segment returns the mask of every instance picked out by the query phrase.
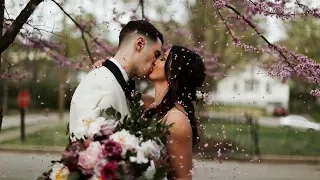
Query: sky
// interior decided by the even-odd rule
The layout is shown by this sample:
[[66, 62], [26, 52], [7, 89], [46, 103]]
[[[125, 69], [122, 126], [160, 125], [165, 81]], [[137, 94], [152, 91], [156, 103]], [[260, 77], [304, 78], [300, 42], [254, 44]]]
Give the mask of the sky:
[[[82, 12], [91, 13], [96, 15], [97, 21], [105, 30], [101, 30], [101, 33], [113, 43], [117, 43], [119, 32], [121, 28], [115, 23], [108, 24], [112, 19], [114, 17], [112, 12], [114, 8], [119, 12], [126, 11], [138, 6], [138, 0], [124, 0], [128, 2], [125, 6], [122, 0], [65, 0], [68, 2], [64, 4], [66, 11], [72, 15], [79, 15], [84, 13]], [[155, 19], [159, 20], [161, 19], [166, 21], [171, 18], [182, 24], [186, 23], [188, 18], [188, 14], [186, 9], [182, 3], [188, 2], [192, 4], [196, 0], [174, 0], [176, 1], [166, 0], [159, 1], [151, 0], [146, 0], [145, 11], [146, 16], [153, 20]], [[42, 25], [40, 27], [49, 31], [59, 31], [62, 27], [61, 21], [63, 17], [63, 13], [52, 1], [48, 0], [40, 4], [31, 17], [35, 22], [32, 24]], [[266, 37], [272, 42], [276, 41], [285, 36], [281, 26], [281, 21], [274, 18], [267, 18], [267, 24], [263, 25], [267, 31]], [[6, 5], [11, 19], [12, 18], [16, 17], [29, 0], [7, 0]], [[159, 7], [164, 7], [165, 12], [162, 14], [157, 14], [155, 9]], [[129, 14], [125, 14], [120, 20], [125, 24], [129, 19]], [[312, 5], [316, 6], [320, 5], [320, 0], [312, 0]], [[63, 0], [56, 0], [59, 2], [63, 2]]]

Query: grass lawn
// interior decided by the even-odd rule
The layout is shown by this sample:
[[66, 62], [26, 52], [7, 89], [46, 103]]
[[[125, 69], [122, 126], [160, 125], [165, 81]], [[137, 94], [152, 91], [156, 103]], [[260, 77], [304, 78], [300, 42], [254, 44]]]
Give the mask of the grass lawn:
[[[300, 132], [291, 129], [275, 128], [260, 126], [259, 131], [259, 142], [261, 154], [270, 154], [293, 155], [316, 156], [320, 156], [320, 140], [319, 142], [320, 132]], [[237, 152], [252, 154], [253, 150], [253, 145], [250, 132], [250, 127], [247, 125], [214, 123], [212, 121], [203, 122], [203, 132], [206, 138], [213, 138], [222, 141], [231, 141], [236, 146]], [[50, 146], [66, 146], [68, 142], [68, 136], [65, 134], [66, 130], [66, 123], [55, 127], [46, 128], [34, 133], [26, 135], [26, 142], [20, 142], [20, 138], [2, 142], [1, 144], [27, 145]]]
[[24, 145], [30, 145], [49, 146], [66, 146], [68, 142], [68, 137], [66, 134], [66, 130], [67, 126], [66, 124], [62, 124], [54, 127], [50, 127], [43, 129], [42, 129], [37, 132], [29, 134], [26, 135], [26, 141], [21, 143], [20, 138], [16, 139], [9, 140], [7, 141], [1, 142], [1, 144], [5, 144]]
[[[259, 131], [259, 142], [260, 150], [261, 154], [270, 154], [293, 155], [320, 156], [320, 140], [319, 142], [320, 132], [302, 132], [289, 129], [260, 126]], [[207, 138], [212, 138], [229, 141], [233, 142], [238, 148], [238, 152], [246, 152], [250, 154], [253, 152], [253, 143], [250, 132], [250, 127], [247, 125], [214, 123], [211, 121], [204, 123], [204, 130], [203, 132]]]
[[246, 112], [250, 112], [250, 113], [258, 116], [259, 115], [265, 115], [265, 110], [262, 108], [257, 107], [253, 106], [249, 106], [241, 105], [237, 106], [233, 105], [226, 105], [220, 104], [218, 105], [207, 105], [206, 108], [208, 111], [225, 112], [241, 113]]

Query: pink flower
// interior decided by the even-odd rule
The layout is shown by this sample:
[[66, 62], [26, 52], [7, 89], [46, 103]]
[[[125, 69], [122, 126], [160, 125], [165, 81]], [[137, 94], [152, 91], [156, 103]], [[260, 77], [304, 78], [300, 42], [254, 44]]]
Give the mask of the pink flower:
[[117, 165], [116, 161], [112, 161], [108, 162], [102, 169], [101, 172], [101, 179], [104, 180], [116, 180], [117, 178], [116, 169], [117, 171]]
[[114, 120], [107, 120], [104, 122], [106, 123], [101, 126], [101, 131], [102, 135], [108, 136], [112, 134], [114, 131], [117, 125], [117, 122]]
[[78, 170], [78, 158], [79, 152], [80, 152], [85, 149], [83, 143], [76, 141], [77, 142], [72, 142], [68, 144], [67, 148], [65, 150], [62, 154], [62, 158], [64, 162], [64, 165], [67, 166], [70, 172], [73, 172]]
[[98, 142], [91, 142], [89, 146], [86, 150], [79, 153], [79, 160], [78, 165], [82, 168], [82, 172], [85, 174], [90, 174], [93, 170], [96, 165], [100, 160], [103, 156], [102, 145]]
[[107, 163], [108, 161], [105, 159], [101, 159], [97, 164], [94, 169], [94, 171], [93, 171], [95, 176], [97, 177], [101, 177], [101, 172], [103, 168]]
[[103, 152], [106, 157], [108, 157], [109, 160], [117, 160], [121, 158], [122, 150], [121, 145], [118, 143], [114, 141], [110, 140], [109, 140], [104, 144], [103, 148]]

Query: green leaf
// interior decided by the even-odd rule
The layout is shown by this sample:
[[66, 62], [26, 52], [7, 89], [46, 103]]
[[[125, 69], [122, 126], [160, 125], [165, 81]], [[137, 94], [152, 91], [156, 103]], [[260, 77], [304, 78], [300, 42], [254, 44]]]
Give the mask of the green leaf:
[[70, 173], [68, 176], [68, 180], [80, 180], [81, 175], [80, 172], [72, 172], [74, 173]]
[[105, 110], [105, 113], [110, 116], [114, 116], [117, 111], [111, 106], [111, 107]]
[[134, 103], [136, 104], [140, 102], [142, 95], [141, 93], [137, 93], [134, 98]]
[[116, 114], [115, 115], [117, 120], [120, 120], [121, 118], [121, 113], [120, 112], [116, 112]]
[[164, 166], [160, 167], [157, 168], [153, 178], [153, 180], [160, 180], [164, 178], [166, 174], [167, 168]]

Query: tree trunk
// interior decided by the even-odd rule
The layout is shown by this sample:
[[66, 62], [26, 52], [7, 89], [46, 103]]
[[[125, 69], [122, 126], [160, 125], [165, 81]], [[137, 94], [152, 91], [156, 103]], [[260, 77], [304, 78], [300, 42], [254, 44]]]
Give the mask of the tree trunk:
[[3, 99], [2, 106], [3, 112], [2, 110], [3, 115], [6, 115], [8, 112], [8, 94], [9, 84], [8, 80], [4, 80], [3, 83], [3, 97], [2, 95]]
[[[12, 24], [5, 33], [0, 39], [0, 51], [1, 53], [9, 47], [12, 43], [17, 35], [20, 31], [24, 24], [25, 24], [36, 8], [43, 0], [30, 0], [23, 10], [22, 10], [18, 16]], [[1, 25], [1, 31], [3, 28], [2, 29], [3, 21], [3, 14], [4, 10], [0, 10], [0, 11], [2, 19], [2, 22], [0, 17]], [[0, 6], [2, 6], [1, 9], [4, 9], [4, 4], [5, 6], [4, 0], [0, 0]]]
[[[0, 0], [0, 40], [1, 40], [3, 36], [3, 32], [4, 16], [5, 0]], [[2, 99], [4, 98], [2, 98], [3, 96], [1, 92], [0, 93], [0, 133], [1, 131], [1, 130], [3, 118]], [[2, 51], [0, 51], [0, 74], [3, 72], [1, 72], [2, 70], [1, 66], [2, 64]]]

